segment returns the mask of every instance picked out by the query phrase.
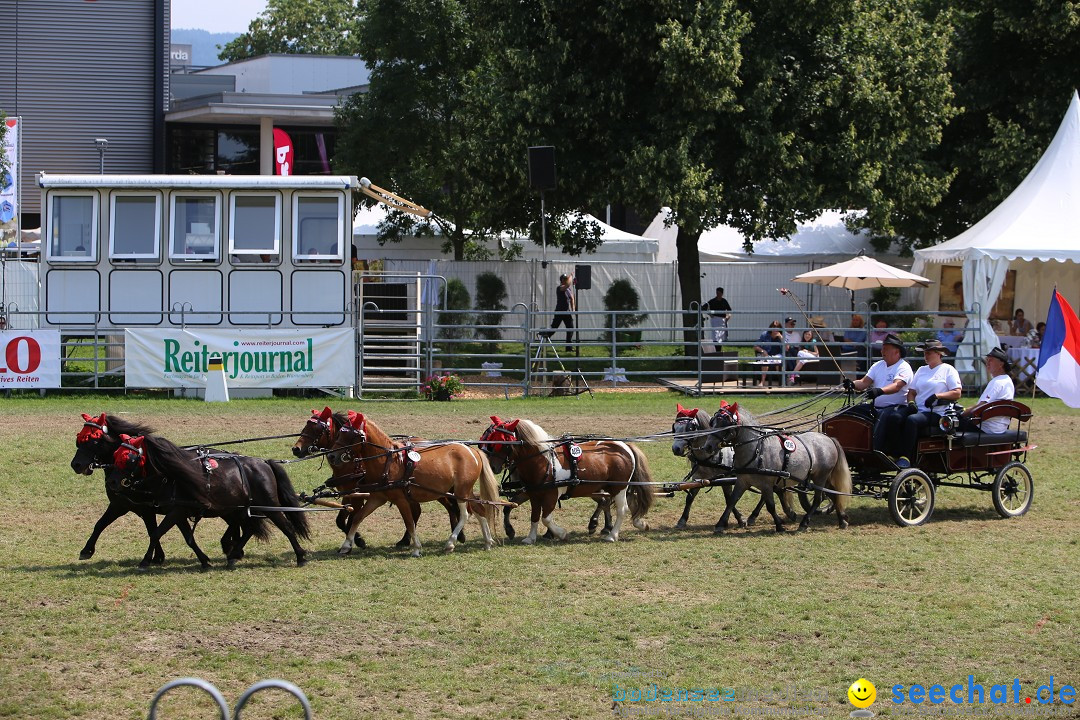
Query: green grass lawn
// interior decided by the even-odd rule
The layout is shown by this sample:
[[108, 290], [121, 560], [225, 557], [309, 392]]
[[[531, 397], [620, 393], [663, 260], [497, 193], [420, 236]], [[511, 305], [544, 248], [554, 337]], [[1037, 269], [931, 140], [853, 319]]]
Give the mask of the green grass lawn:
[[[572, 531], [568, 541], [479, 549], [477, 524], [465, 526], [470, 540], [449, 556], [440, 551], [449, 529], [443, 509], [426, 505], [418, 530], [426, 553], [417, 560], [392, 546], [402, 532], [397, 512], [381, 509], [363, 526], [369, 548], [338, 558], [339, 534], [329, 513], [314, 514], [308, 566], [296, 569], [287, 541], [275, 531], [270, 543], [252, 544], [235, 571], [224, 570], [218, 540], [225, 525], [211, 518], [200, 523], [196, 535], [216, 566], [205, 573], [175, 530], [163, 539], [167, 563], [142, 574], [134, 569], [147, 544], [142, 522], [129, 514], [103, 533], [94, 559], [79, 562], [78, 553], [106, 504], [101, 474], [75, 477], [68, 466], [83, 413], [125, 413], [149, 423], [178, 444], [298, 432], [319, 400], [281, 399], [220, 404], [133, 397], [40, 398], [29, 394], [5, 399], [0, 427], [0, 581], [5, 589], [0, 636], [0, 718], [145, 718], [154, 690], [175, 677], [199, 676], [217, 685], [231, 703], [259, 678], [280, 677], [304, 688], [319, 720], [366, 718], [597, 718], [613, 716], [613, 693], [631, 688], [732, 688], [736, 702], [664, 703], [669, 713], [712, 712], [728, 717], [848, 717], [847, 686], [862, 676], [877, 686], [876, 716], [901, 717], [889, 699], [894, 685], [935, 684], [1021, 682], [1025, 698], [1053, 677], [1056, 686], [1080, 684], [1077, 628], [1080, 624], [1080, 497], [1075, 446], [1080, 414], [1055, 400], [1035, 400], [1032, 438], [1041, 447], [1028, 458], [1035, 481], [1034, 508], [1020, 520], [1000, 520], [985, 493], [942, 487], [931, 522], [910, 530], [893, 525], [883, 501], [855, 500], [849, 530], [839, 531], [829, 515], [804, 533], [773, 534], [769, 521], [718, 537], [711, 532], [724, 500], [720, 491], [699, 495], [687, 531], [673, 530], [684, 498], [660, 498], [649, 517], [649, 533], [626, 528], [619, 544], [604, 543], [584, 532], [592, 502], [573, 500], [557, 511], [558, 523]], [[682, 396], [657, 392], [568, 397], [450, 402], [333, 401], [334, 410], [360, 409], [389, 432], [476, 440], [489, 423], [488, 415], [531, 418], [550, 432], [632, 437], [667, 431]], [[194, 691], [177, 691], [159, 705], [159, 718], [210, 718], [210, 704]], [[657, 480], [679, 480], [687, 467], [662, 441], [641, 443]], [[244, 719], [301, 717], [299, 707], [283, 695], [263, 694], [244, 711]], [[289, 467], [296, 489], [309, 491], [330, 475], [317, 460]], [[289, 458], [289, 439], [255, 442], [244, 450], [255, 456]], [[746, 406], [759, 413], [793, 400], [745, 397]], [[616, 711], [657, 711], [661, 702], [623, 703]], [[1058, 705], [1052, 717], [1078, 718], [1080, 707]], [[995, 717], [1026, 708], [983, 706]], [[519, 534], [528, 530], [524, 508], [514, 514]], [[717, 398], [693, 401], [714, 408]]]

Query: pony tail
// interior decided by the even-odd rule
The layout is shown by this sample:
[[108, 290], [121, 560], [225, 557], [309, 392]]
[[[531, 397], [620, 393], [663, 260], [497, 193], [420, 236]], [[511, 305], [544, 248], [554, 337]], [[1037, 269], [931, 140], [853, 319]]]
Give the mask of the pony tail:
[[[631, 513], [631, 518], [635, 523], [643, 518], [650, 510], [654, 502], [655, 496], [654, 487], [650, 485], [631, 484], [627, 490], [628, 502]], [[634, 455], [635, 463], [635, 470], [630, 479], [631, 482], [652, 483], [652, 478], [646, 457], [637, 446], [631, 443], [626, 443]]]
[[480, 492], [480, 498], [488, 502], [483, 503], [481, 512], [488, 522], [490, 530], [494, 539], [498, 540], [499, 524], [498, 520], [499, 506], [490, 503], [497, 502], [501, 499], [498, 484], [489, 462], [487, 454], [472, 447], [473, 452], [478, 455], [481, 463], [481, 473], [479, 478]]
[[[300, 507], [300, 500], [283, 465], [276, 461], [266, 460], [267, 465], [271, 468], [276, 480], [279, 499], [283, 507]], [[306, 512], [285, 512], [287, 518], [298, 536], [304, 539], [310, 539], [310, 528]]]
[[852, 477], [843, 447], [836, 439], [832, 439], [839, 457], [830, 475], [829, 480], [830, 487], [838, 492], [846, 494], [832, 496], [832, 500], [838, 516], [846, 519], [846, 509], [850, 499], [849, 495], [852, 491]]

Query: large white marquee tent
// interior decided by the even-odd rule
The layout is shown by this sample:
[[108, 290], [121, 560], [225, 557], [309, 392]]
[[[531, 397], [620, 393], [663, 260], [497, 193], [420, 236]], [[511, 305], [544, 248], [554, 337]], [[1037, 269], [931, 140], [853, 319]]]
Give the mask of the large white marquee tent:
[[[1075, 305], [1080, 293], [1080, 132], [1080, 97], [1074, 92], [1066, 114], [1055, 136], [1039, 161], [1019, 186], [993, 211], [959, 236], [936, 246], [916, 251], [913, 272], [938, 281], [943, 264], [961, 265], [965, 309], [970, 310], [976, 302], [982, 310], [982, 353], [998, 344], [998, 338], [987, 316], [998, 298], [1010, 269], [1016, 270], [1015, 307], [1022, 308], [1033, 323], [1045, 317], [1054, 285]], [[936, 283], [923, 292], [927, 307], [937, 308], [940, 285]]]

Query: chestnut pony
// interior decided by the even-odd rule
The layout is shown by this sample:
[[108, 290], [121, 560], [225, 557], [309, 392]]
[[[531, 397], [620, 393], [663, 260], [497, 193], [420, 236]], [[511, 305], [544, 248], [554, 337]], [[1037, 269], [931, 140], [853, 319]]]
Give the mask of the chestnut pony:
[[[414, 557], [420, 556], [421, 544], [415, 530], [415, 521], [411, 508], [411, 501], [422, 503], [451, 498], [456, 503], [460, 516], [445, 545], [447, 552], [455, 550], [455, 542], [470, 512], [478, 516], [486, 550], [493, 546], [492, 530], [496, 519], [496, 505], [500, 504], [498, 486], [486, 456], [478, 450], [461, 443], [413, 446], [411, 442], [395, 443], [375, 422], [350, 410], [328, 457], [334, 475], [327, 484], [341, 490], [369, 494], [362, 507], [352, 513], [345, 541], [338, 552], [346, 555], [352, 548], [352, 537], [361, 522], [377, 508], [388, 502], [393, 503], [400, 512], [412, 544]], [[479, 485], [479, 503], [474, 489]]]
[[[340, 413], [333, 413], [329, 407], [325, 407], [322, 411], [312, 410], [312, 415], [306, 423], [292, 449], [293, 455], [298, 458], [306, 457], [329, 450], [337, 439], [340, 428], [348, 422], [347, 416]], [[439, 501], [447, 510], [451, 528], [457, 526], [459, 515], [456, 503], [446, 497], [440, 497]], [[347, 532], [349, 513], [346, 509], [337, 514], [336, 524], [342, 532]], [[410, 501], [414, 522], [418, 520], [422, 512], [422, 507], [418, 502]], [[402, 547], [409, 545], [411, 541], [407, 529], [402, 537], [396, 545]], [[366, 544], [358, 532], [353, 539], [354, 545], [364, 548]], [[458, 536], [458, 541], [465, 542], [465, 535], [463, 529]], [[410, 438], [415, 442], [423, 439], [417, 438]]]
[[[629, 510], [634, 527], [646, 531], [649, 525], [642, 519], [651, 507], [654, 497], [647, 461], [639, 449], [630, 443], [613, 440], [599, 440], [576, 443], [552, 440], [540, 426], [526, 419], [503, 421], [496, 416], [491, 416], [492, 424], [481, 437], [494, 470], [500, 473], [505, 467], [523, 483], [531, 505], [531, 530], [522, 542], [529, 545], [536, 542], [540, 520], [561, 541], [568, 533], [551, 519], [559, 497], [611, 497], [617, 513], [613, 528], [603, 538], [613, 543], [618, 540], [622, 524]], [[575, 448], [581, 450], [576, 462], [576, 479], [569, 468]]]

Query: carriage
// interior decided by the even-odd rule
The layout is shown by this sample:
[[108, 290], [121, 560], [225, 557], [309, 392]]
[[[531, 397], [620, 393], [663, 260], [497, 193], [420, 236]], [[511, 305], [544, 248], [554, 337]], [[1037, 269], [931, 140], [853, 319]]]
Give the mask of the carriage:
[[873, 449], [873, 421], [859, 415], [843, 413], [824, 419], [821, 432], [836, 439], [844, 449], [853, 477], [853, 495], [887, 499], [890, 513], [895, 522], [906, 527], [922, 525], [932, 516], [937, 488], [944, 486], [960, 487], [989, 492], [995, 509], [1002, 517], [1010, 518], [1024, 515], [1031, 506], [1033, 491], [1032, 475], [1026, 464], [1027, 453], [1037, 447], [1028, 443], [1027, 423], [1032, 417], [1030, 407], [1012, 400], [998, 400], [976, 409], [971, 418], [977, 421], [998, 417], [1008, 418], [1010, 424], [1007, 432], [994, 434], [977, 431], [959, 432], [953, 415], [929, 436], [920, 439], [910, 468], [901, 469], [886, 455]]

